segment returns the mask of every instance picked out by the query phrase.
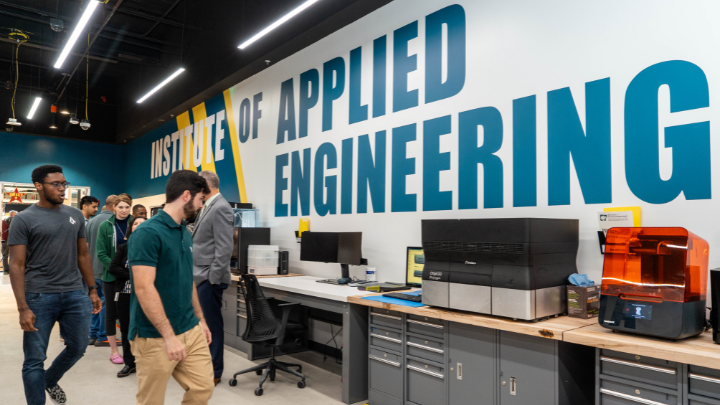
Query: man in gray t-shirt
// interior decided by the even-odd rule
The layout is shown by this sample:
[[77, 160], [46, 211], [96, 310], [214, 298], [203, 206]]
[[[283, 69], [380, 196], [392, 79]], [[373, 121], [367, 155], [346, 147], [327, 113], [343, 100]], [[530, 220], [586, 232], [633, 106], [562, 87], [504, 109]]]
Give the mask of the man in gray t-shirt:
[[[11, 225], [8, 245], [25, 245], [27, 249], [27, 258], [25, 266], [25, 293], [60, 293], [83, 290], [82, 278], [78, 268], [77, 239], [86, 238], [85, 229], [85, 219], [80, 210], [62, 204], [57, 208], [44, 208], [34, 204], [16, 216]], [[70, 237], [65, 235], [74, 235]]]
[[[32, 171], [32, 180], [40, 198], [37, 204], [28, 208], [14, 218], [9, 231], [8, 244], [10, 248], [10, 278], [18, 308], [20, 324], [24, 332], [23, 341], [24, 360], [22, 374], [27, 404], [45, 404], [46, 391], [56, 405], [66, 403], [65, 394], [58, 384], [63, 375], [83, 356], [87, 346], [91, 312], [98, 313], [102, 306], [98, 296], [86, 239], [84, 217], [78, 209], [63, 205], [65, 192], [69, 186], [60, 166], [44, 165]], [[44, 367], [49, 337], [55, 323], [59, 323], [66, 346], [46, 371]], [[83, 279], [89, 288], [90, 297], [84, 292]]]

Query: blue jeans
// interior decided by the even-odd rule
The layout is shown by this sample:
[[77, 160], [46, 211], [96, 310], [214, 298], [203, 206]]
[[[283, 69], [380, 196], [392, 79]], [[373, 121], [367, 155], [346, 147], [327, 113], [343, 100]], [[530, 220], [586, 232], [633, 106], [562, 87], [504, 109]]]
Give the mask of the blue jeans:
[[103, 341], [107, 340], [107, 336], [105, 330], [105, 303], [103, 289], [103, 281], [99, 279], [95, 279], [96, 285], [98, 286], [97, 293], [102, 302], [103, 307], [100, 313], [96, 314], [92, 314], [91, 324], [89, 336], [89, 339], [95, 339], [98, 341]]
[[[46, 404], [45, 388], [56, 386], [65, 373], [83, 356], [88, 345], [87, 338], [90, 326], [90, 315], [92, 311], [91, 299], [81, 290], [72, 292], [51, 294], [25, 293], [28, 306], [37, 318], [34, 327], [38, 330], [34, 332], [24, 332], [23, 347], [25, 359], [23, 364], [22, 373], [26, 398], [28, 405], [42, 405]], [[46, 353], [51, 332], [56, 322], [60, 324], [60, 331], [65, 340], [66, 347], [55, 359], [48, 369], [44, 371], [44, 362], [47, 358]]]

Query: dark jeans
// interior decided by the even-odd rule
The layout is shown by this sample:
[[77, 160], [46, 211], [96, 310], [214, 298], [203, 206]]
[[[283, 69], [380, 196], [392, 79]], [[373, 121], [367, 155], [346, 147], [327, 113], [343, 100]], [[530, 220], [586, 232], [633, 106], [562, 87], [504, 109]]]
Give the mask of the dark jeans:
[[[26, 399], [29, 405], [42, 405], [46, 403], [45, 387], [55, 387], [65, 373], [83, 356], [88, 345], [88, 337], [92, 307], [90, 298], [82, 290], [64, 293], [50, 294], [25, 293], [28, 306], [36, 318], [35, 324], [36, 332], [24, 332], [23, 349], [25, 358], [22, 370]], [[65, 348], [55, 359], [50, 367], [45, 371], [44, 365], [50, 334], [56, 322], [60, 324], [60, 331], [65, 341]]]
[[131, 345], [128, 337], [130, 320], [130, 300], [131, 294], [121, 293], [120, 292], [117, 303], [117, 312], [120, 322], [120, 327], [122, 335], [122, 339], [123, 357], [125, 365], [133, 368], [136, 366], [134, 357], [131, 351]]
[[222, 300], [223, 290], [227, 289], [228, 285], [223, 283], [212, 285], [207, 281], [200, 284], [197, 288], [199, 301], [208, 327], [212, 335], [212, 341], [209, 347], [212, 359], [214, 372], [214, 378], [221, 378], [224, 367], [224, 327], [222, 315]]
[[2, 258], [3, 272], [8, 273], [9, 273], [9, 246], [6, 241], [2, 241], [1, 243], [0, 250], [1, 255], [2, 253]]
[[105, 310], [106, 315], [105, 318], [105, 331], [107, 336], [115, 336], [116, 332], [117, 308], [115, 298], [115, 287], [114, 282], [103, 282], [103, 291], [106, 298], [105, 303], [106, 303]]
[[103, 304], [103, 309], [97, 314], [92, 314], [91, 321], [91, 326], [89, 336], [90, 339], [95, 339], [99, 341], [103, 341], [107, 340], [105, 329], [105, 298], [103, 287], [103, 283], [101, 279], [95, 279], [96, 285], [98, 286], [97, 293]]

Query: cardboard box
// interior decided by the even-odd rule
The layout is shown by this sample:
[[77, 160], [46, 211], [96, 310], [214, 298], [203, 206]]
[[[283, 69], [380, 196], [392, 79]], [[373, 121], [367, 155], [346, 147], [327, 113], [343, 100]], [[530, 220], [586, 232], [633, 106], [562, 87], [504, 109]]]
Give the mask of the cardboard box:
[[578, 318], [587, 319], [599, 316], [600, 296], [600, 286], [598, 285], [587, 287], [581, 287], [569, 285], [567, 286], [568, 308], [568, 316]]

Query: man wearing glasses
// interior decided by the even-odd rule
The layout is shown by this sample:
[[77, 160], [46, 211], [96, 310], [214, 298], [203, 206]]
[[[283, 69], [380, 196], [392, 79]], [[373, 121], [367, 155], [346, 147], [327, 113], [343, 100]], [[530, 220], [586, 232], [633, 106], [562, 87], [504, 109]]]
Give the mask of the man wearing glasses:
[[[65, 394], [58, 384], [63, 375], [83, 356], [88, 343], [90, 324], [90, 312], [97, 313], [101, 310], [102, 304], [98, 296], [85, 231], [85, 218], [80, 210], [63, 204], [68, 184], [59, 165], [43, 165], [32, 171], [32, 180], [40, 196], [39, 202], [23, 211], [14, 218], [9, 233], [11, 283], [18, 307], [20, 324], [24, 332], [23, 349], [25, 358], [22, 371], [26, 400], [29, 405], [46, 404], [46, 391], [54, 404], [66, 404]], [[46, 371], [44, 365], [50, 334], [56, 321], [60, 324], [60, 331], [65, 340], [66, 346]], [[84, 293], [83, 279], [90, 289], [89, 296]]]

